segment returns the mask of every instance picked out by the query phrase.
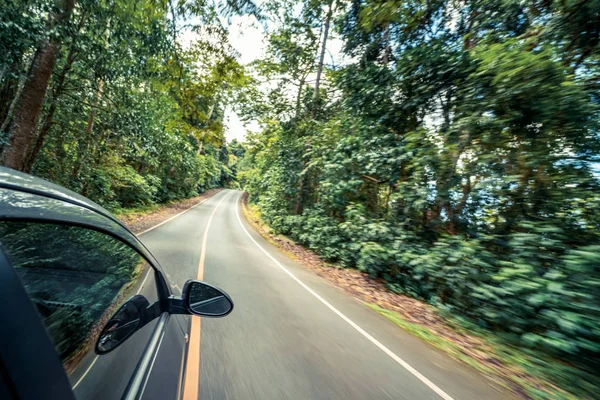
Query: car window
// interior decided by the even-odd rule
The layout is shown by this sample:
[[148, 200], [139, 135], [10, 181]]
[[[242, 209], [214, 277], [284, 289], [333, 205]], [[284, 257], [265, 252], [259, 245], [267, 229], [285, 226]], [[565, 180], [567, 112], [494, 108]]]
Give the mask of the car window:
[[[128, 245], [108, 235], [91, 229], [75, 226], [48, 223], [0, 221], [0, 243], [36, 307], [74, 388], [81, 386], [78, 398], [119, 398], [124, 389], [149, 336], [149, 324], [130, 338], [112, 353], [100, 356], [95, 354], [94, 347], [99, 333], [112, 315], [127, 299], [136, 294], [142, 294], [152, 304], [158, 300], [153, 271], [142, 257]], [[107, 374], [119, 374], [119, 379], [108, 387], [102, 389]], [[118, 356], [121, 351], [127, 352], [127, 357]], [[133, 340], [136, 345], [124, 346]]]

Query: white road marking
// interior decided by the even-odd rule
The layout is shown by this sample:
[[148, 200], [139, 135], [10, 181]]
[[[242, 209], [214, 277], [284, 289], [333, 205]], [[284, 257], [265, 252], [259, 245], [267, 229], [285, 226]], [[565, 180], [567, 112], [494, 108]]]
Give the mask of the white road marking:
[[[183, 211], [154, 226], [140, 233], [135, 235], [140, 236], [168, 222], [180, 216], [203, 203], [214, 196], [203, 199], [203, 200]], [[75, 390], [76, 388], [82, 381], [86, 376], [94, 365], [98, 359], [99, 355], [96, 355], [91, 363], [83, 374], [76, 383], [72, 386], [72, 390]], [[145, 277], [140, 287], [136, 293], [136, 295], [140, 293], [146, 282], [150, 274], [151, 267], [147, 272]]]
[[141, 285], [136, 293], [136, 295], [140, 294], [140, 293], [146, 282], [149, 276], [151, 271], [152, 271], [152, 267], [150, 267], [147, 272], [145, 277]]
[[453, 398], [393, 352], [338, 310], [298, 278], [271, 255], [251, 236], [244, 226], [239, 214], [239, 207], [237, 206], [243, 194], [239, 196], [235, 206], [237, 218], [242, 229], [252, 242], [268, 257], [281, 269], [317, 299], [341, 318], [376, 346], [427, 386], [445, 400], [454, 400]]

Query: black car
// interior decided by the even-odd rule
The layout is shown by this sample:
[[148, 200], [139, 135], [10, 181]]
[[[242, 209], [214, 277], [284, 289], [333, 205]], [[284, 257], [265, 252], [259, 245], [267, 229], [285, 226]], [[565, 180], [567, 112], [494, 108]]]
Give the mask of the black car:
[[0, 399], [181, 399], [190, 322], [186, 314], [216, 317], [225, 316], [233, 310], [233, 303], [226, 293], [205, 283], [191, 280], [186, 283], [180, 296], [174, 294], [158, 262], [131, 231], [102, 207], [81, 196], [48, 182], [4, 168], [0, 168]]

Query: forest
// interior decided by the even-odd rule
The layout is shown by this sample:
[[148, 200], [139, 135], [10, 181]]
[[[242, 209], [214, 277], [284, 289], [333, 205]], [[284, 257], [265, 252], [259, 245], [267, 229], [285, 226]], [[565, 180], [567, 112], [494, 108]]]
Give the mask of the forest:
[[[305, 1], [292, 8], [279, 8], [268, 41], [266, 57], [252, 65], [259, 77], [276, 85], [258, 85], [258, 105], [249, 105], [263, 123], [260, 131], [248, 135], [239, 178], [268, 225], [318, 253], [322, 258], [385, 280], [390, 290], [424, 300], [448, 314], [468, 321], [513, 345], [553, 356], [560, 360], [543, 366], [553, 382], [576, 393], [573, 398], [596, 398], [599, 385], [596, 371], [600, 370], [600, 130], [600, 2], [596, 0], [550, 1], [354, 0], [350, 3], [333, 0], [321, 2]], [[324, 54], [329, 33], [341, 39], [344, 64], [328, 66], [329, 54]], [[558, 398], [540, 393], [529, 395]]]
[[[76, 191], [111, 209], [164, 202], [187, 197], [209, 188], [228, 185], [234, 179], [223, 131], [224, 109], [235, 88], [245, 84], [248, 78], [226, 38], [226, 27], [219, 22], [215, 7], [194, 2], [152, 1], [23, 0], [3, 2], [0, 12], [0, 140], [2, 165], [39, 176]], [[221, 6], [224, 15], [252, 12], [252, 4], [232, 1]], [[177, 38], [184, 29], [198, 33], [198, 39], [184, 46]]]
[[[385, 282], [389, 290], [422, 300], [497, 337], [512, 346], [550, 355], [557, 363], [544, 366], [556, 384], [576, 394], [571, 398], [595, 398], [600, 383], [600, 178], [600, 0], [289, 0], [209, 2], [149, 0], [23, 0], [6, 2], [0, 10], [0, 139], [2, 165], [37, 175], [77, 191], [112, 210], [185, 198], [213, 187], [242, 187], [269, 226], [343, 268], [355, 268]], [[227, 39], [229, 17], [249, 14], [265, 32], [264, 56], [244, 66]], [[231, 105], [245, 121], [257, 121], [260, 129], [248, 132], [244, 142], [226, 142], [224, 112]], [[195, 31], [197, 40], [185, 46], [178, 38], [183, 30]]]

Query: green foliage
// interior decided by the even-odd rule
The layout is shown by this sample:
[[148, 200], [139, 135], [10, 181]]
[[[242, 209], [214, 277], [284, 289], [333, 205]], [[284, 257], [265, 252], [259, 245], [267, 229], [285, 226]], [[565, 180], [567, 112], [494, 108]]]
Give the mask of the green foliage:
[[[112, 209], [160, 203], [192, 196], [210, 188], [234, 184], [235, 174], [222, 152], [226, 150], [223, 120], [225, 107], [236, 91], [249, 84], [245, 70], [236, 60], [237, 53], [227, 44], [227, 30], [221, 23], [214, 4], [197, 4], [193, 2], [113, 1], [106, 2], [78, 1], [66, 27], [54, 32], [61, 44], [41, 113], [36, 143], [32, 143], [30, 172], [81, 193]], [[6, 135], [33, 53], [46, 40], [45, 20], [50, 3], [43, 1], [18, 1], [0, 9], [0, 47], [6, 55], [0, 62], [0, 119], [4, 130], [2, 150], [10, 146]], [[183, 19], [195, 16], [196, 25], [185, 27], [200, 33], [185, 49], [176, 36]], [[222, 11], [228, 15], [244, 11], [256, 13], [256, 8], [251, 1], [228, 1]], [[236, 152], [240, 155], [243, 148], [238, 142]]]
[[[331, 260], [386, 280], [390, 289], [420, 298], [497, 335], [511, 344], [542, 351], [560, 359], [567, 368], [556, 367], [579, 397], [592, 397], [597, 381], [580, 383], [579, 372], [600, 370], [599, 250], [600, 246], [600, 183], [597, 176], [600, 148], [600, 0], [560, 2], [477, 1], [357, 0], [351, 2], [272, 0], [263, 5], [268, 28], [265, 57], [251, 64], [252, 79], [236, 59], [219, 16], [259, 12], [251, 1], [225, 1], [221, 10], [205, 2], [78, 1], [69, 21], [46, 30], [51, 1], [13, 1], [0, 11], [0, 109], [0, 147], [11, 146], [8, 127], [34, 55], [51, 36], [60, 46], [29, 160], [34, 173], [75, 190], [111, 208], [147, 206], [193, 195], [211, 187], [243, 185], [269, 225]], [[248, 135], [245, 143], [223, 143], [224, 106], [234, 99], [247, 119], [259, 119], [262, 130]], [[343, 41], [344, 65], [330, 65], [320, 60], [333, 34]], [[183, 48], [176, 39], [180, 21], [188, 16], [200, 39]]]
[[[281, 79], [284, 84], [264, 92], [254, 111], [262, 121], [262, 131], [248, 136], [237, 176], [269, 225], [330, 260], [386, 280], [389, 288], [427, 301], [494, 334], [506, 342], [559, 358], [566, 367], [553, 369], [567, 387], [582, 398], [594, 397], [599, 380], [589, 381], [600, 365], [599, 253], [600, 239], [598, 163], [600, 159], [598, 13], [587, 2], [535, 4], [497, 1], [435, 2], [355, 1], [338, 15], [337, 30], [344, 42], [344, 52], [352, 61], [327, 71], [327, 85], [316, 104], [303, 73], [314, 73], [314, 43], [308, 38], [320, 29], [324, 14], [316, 12], [311, 19], [303, 17], [315, 6], [308, 2], [297, 3], [298, 15], [276, 26], [269, 38], [268, 53], [257, 72], [267, 79]], [[280, 94], [293, 87], [293, 96]]]

